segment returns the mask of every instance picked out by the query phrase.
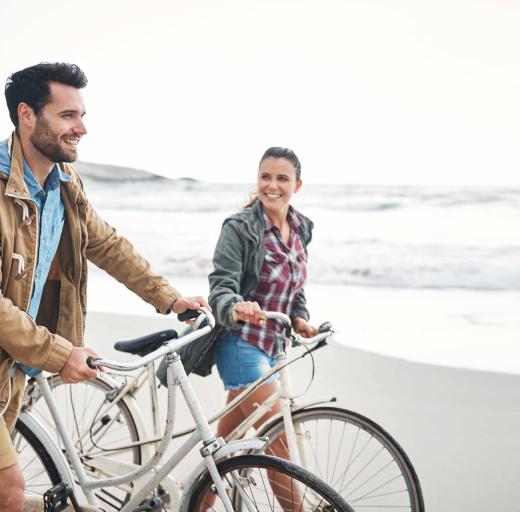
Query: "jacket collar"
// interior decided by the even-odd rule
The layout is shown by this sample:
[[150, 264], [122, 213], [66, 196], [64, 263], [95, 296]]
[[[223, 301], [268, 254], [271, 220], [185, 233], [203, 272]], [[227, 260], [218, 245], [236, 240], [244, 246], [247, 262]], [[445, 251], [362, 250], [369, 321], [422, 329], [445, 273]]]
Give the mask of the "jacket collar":
[[[301, 216], [299, 216], [298, 212], [290, 204], [289, 207], [287, 217], [291, 229], [299, 233], [302, 222]], [[264, 210], [262, 208], [262, 216], [264, 220], [265, 230], [268, 231], [275, 227]]]
[[[238, 216], [243, 222], [243, 230], [244, 231], [257, 240], [259, 233], [263, 233], [266, 228], [266, 218], [260, 200], [256, 200], [249, 208], [253, 215], [240, 215]], [[306, 237], [310, 235], [310, 230], [312, 229], [313, 225], [312, 221], [303, 215], [291, 206], [289, 213], [291, 223], [293, 227]], [[248, 209], [247, 207], [243, 212], [245, 213]]]
[[[305, 246], [309, 243], [312, 237], [312, 230], [314, 225], [312, 221], [297, 210], [294, 207], [290, 206], [289, 214], [291, 222], [294, 222], [293, 227], [297, 229], [301, 238]], [[250, 233], [260, 232], [263, 233], [266, 226], [264, 218], [264, 212], [261, 203], [258, 199], [250, 208], [255, 212], [255, 220], [256, 228], [250, 224], [247, 226]]]
[[[258, 244], [265, 231], [265, 222], [261, 203], [258, 199], [252, 205], [241, 210], [235, 214], [227, 218], [224, 223], [231, 221], [238, 222], [240, 226], [239, 228], [241, 233], [255, 244]], [[313, 225], [312, 221], [293, 208], [293, 213], [297, 218], [299, 222], [299, 233], [305, 248], [310, 241]]]
[[[6, 191], [5, 195], [29, 200], [30, 196], [28, 188], [24, 178], [24, 161], [21, 142], [15, 130], [8, 139], [8, 149], [10, 154], [11, 162], [10, 174], [7, 179]], [[75, 174], [71, 166], [65, 163], [58, 163], [58, 177], [59, 181], [66, 184], [71, 183], [74, 189], [79, 188]]]
[[257, 241], [261, 233], [263, 234], [265, 227], [265, 222], [264, 218], [263, 209], [260, 201], [256, 200], [250, 208], [254, 215], [249, 215], [244, 217], [243, 229], [253, 240]]
[[24, 180], [23, 163], [23, 156], [20, 139], [14, 131], [9, 138], [8, 146], [11, 160], [11, 166], [6, 188], [6, 195], [23, 199], [29, 199], [30, 197], [29, 192]]

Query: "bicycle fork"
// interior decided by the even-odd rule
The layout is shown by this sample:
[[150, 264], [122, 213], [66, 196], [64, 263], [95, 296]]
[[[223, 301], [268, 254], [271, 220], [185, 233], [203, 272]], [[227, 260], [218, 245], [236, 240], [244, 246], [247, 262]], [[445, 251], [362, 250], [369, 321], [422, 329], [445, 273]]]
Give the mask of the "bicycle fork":
[[283, 351], [277, 358], [277, 363], [283, 367], [280, 370], [280, 377], [282, 393], [280, 398], [281, 404], [281, 410], [288, 446], [290, 458], [293, 463], [305, 467], [306, 458], [304, 452], [304, 448], [302, 442], [302, 435], [301, 428], [298, 428], [299, 432], [296, 432], [292, 418], [291, 409], [291, 399], [292, 393], [290, 380], [288, 370], [283, 365], [287, 357]]

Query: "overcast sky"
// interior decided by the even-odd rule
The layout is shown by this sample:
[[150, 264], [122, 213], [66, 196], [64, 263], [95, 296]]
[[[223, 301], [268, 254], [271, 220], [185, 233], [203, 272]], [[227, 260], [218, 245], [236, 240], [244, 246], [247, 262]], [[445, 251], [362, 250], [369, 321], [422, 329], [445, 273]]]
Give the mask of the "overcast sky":
[[[90, 0], [86, 2], [1, 0], [0, 77], [3, 84], [10, 73], [43, 60], [76, 62], [87, 74], [90, 83], [85, 91], [88, 133], [80, 144], [81, 160], [136, 167], [172, 177], [187, 176], [212, 181], [253, 181], [260, 156], [269, 145], [291, 146], [301, 158], [304, 181], [313, 182], [387, 184], [520, 185], [520, 3], [515, 1], [449, 0], [339, 1], [239, 0], [162, 1]], [[0, 135], [4, 138], [12, 129], [4, 102], [0, 105]]]

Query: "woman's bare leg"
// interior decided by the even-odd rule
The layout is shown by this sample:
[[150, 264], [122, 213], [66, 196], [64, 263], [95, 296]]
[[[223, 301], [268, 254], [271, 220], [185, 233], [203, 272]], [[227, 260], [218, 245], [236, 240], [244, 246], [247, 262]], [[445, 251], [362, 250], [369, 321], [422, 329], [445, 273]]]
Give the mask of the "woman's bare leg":
[[[225, 438], [241, 423], [255, 411], [257, 407], [266, 401], [278, 388], [279, 384], [276, 382], [271, 382], [262, 385], [252, 393], [230, 412], [220, 420], [217, 431], [218, 435]], [[295, 510], [300, 510], [301, 504], [301, 500], [296, 489], [291, 485], [290, 478], [284, 475], [274, 474], [268, 470], [268, 478], [275, 494], [280, 504], [284, 510]], [[285, 459], [289, 459], [289, 454], [286, 441], [285, 434], [282, 434], [275, 442], [270, 445], [266, 451], [267, 454], [277, 456]], [[277, 403], [253, 425], [258, 428], [271, 417], [280, 412], [280, 405]], [[231, 390], [228, 395], [226, 403], [232, 402], [245, 388], [235, 390]], [[214, 500], [209, 507], [210, 511], [214, 503]]]

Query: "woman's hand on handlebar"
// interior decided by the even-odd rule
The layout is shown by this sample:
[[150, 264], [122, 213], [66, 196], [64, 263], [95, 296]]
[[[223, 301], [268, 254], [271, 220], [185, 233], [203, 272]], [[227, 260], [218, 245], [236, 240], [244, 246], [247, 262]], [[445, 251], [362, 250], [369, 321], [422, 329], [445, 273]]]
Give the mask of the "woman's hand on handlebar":
[[234, 305], [233, 315], [236, 320], [240, 320], [249, 323], [261, 326], [265, 325], [265, 319], [262, 310], [257, 302], [249, 301], [242, 301], [244, 302], [239, 302]]
[[318, 333], [318, 329], [313, 326], [307, 322], [304, 318], [300, 317], [295, 317], [292, 321], [292, 325], [295, 332], [305, 338], [310, 338], [314, 336]]

